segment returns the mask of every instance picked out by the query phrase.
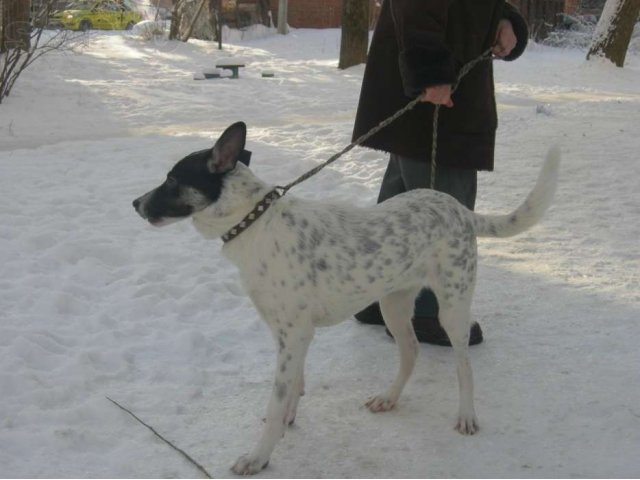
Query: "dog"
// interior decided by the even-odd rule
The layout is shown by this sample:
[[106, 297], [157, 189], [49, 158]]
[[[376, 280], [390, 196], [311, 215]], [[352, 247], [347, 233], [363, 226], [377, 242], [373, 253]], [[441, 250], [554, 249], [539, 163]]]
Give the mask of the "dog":
[[[428, 286], [435, 294], [440, 307], [439, 320], [451, 340], [457, 363], [460, 401], [455, 430], [467, 436], [479, 429], [473, 402], [473, 382], [468, 350], [471, 303], [476, 279], [477, 255], [476, 237], [509, 237], [525, 231], [538, 222], [550, 204], [555, 193], [560, 159], [560, 148], [551, 147], [535, 186], [523, 203], [511, 213], [504, 215], [483, 215], [472, 212], [447, 194], [427, 189], [409, 191], [370, 208], [334, 205], [287, 196], [276, 198], [260, 211], [261, 216], [237, 236], [224, 244], [222, 252], [239, 270], [241, 279], [257, 310], [270, 329], [277, 347], [276, 375], [261, 437], [252, 451], [238, 459], [231, 470], [240, 475], [255, 474], [267, 465], [275, 445], [295, 418], [299, 398], [304, 392], [304, 361], [316, 328], [337, 324], [375, 301], [379, 301], [384, 319], [400, 350], [400, 367], [395, 379], [386, 391], [369, 399], [366, 404], [373, 413], [393, 409], [413, 369], [418, 351], [418, 343], [411, 324], [414, 300], [421, 289]], [[227, 128], [212, 148], [189, 154], [173, 167], [164, 183], [134, 201], [133, 205], [138, 214], [156, 227], [191, 217], [195, 228], [206, 238], [219, 239], [253, 215], [254, 209], [274, 188], [258, 179], [246, 165], [246, 124], [239, 122]]]

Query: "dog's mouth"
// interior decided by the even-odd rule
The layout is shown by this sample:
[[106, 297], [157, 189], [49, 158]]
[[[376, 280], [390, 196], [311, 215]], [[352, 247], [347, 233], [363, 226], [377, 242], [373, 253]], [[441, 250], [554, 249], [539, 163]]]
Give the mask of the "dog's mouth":
[[177, 222], [183, 219], [184, 218], [177, 218], [166, 217], [162, 218], [149, 218], [147, 219], [150, 224], [155, 227], [163, 227]]

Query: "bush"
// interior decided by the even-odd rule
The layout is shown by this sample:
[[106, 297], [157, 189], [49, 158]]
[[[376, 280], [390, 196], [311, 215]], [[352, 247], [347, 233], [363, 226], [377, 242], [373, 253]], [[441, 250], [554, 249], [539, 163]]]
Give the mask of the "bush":
[[[599, 18], [595, 15], [587, 15], [575, 16], [563, 14], [561, 20], [556, 28], [550, 32], [547, 38], [542, 41], [543, 44], [555, 47], [586, 50], [590, 47], [593, 35]], [[640, 54], [640, 22], [637, 22], [627, 52]]]
[[151, 40], [164, 36], [166, 30], [164, 21], [157, 21], [145, 20], [136, 24], [132, 29], [132, 33], [147, 41]]

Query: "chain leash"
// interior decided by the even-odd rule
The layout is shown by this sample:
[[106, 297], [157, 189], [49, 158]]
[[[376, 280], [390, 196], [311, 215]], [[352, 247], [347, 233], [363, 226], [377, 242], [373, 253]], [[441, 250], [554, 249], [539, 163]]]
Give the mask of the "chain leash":
[[[221, 237], [226, 244], [245, 230], [259, 218], [276, 200], [284, 195], [292, 188], [313, 176], [354, 148], [358, 146], [413, 108], [422, 101], [422, 94], [411, 101], [405, 106], [348, 145], [339, 152], [333, 155], [329, 159], [310, 170], [293, 181], [283, 186], [277, 186], [269, 192], [266, 195], [242, 221], [233, 227]], [[435, 105], [433, 120], [433, 131], [431, 157], [431, 166], [430, 189], [435, 187], [437, 147], [439, 116], [440, 105]], [[490, 47], [478, 57], [465, 64], [461, 69], [451, 89], [452, 94], [457, 89], [462, 78], [474, 67], [480, 62], [492, 59]]]
[[[441, 105], [435, 105], [433, 118], [432, 133], [432, 144], [430, 162], [431, 167], [430, 182], [430, 188], [435, 190], [435, 185], [437, 165], [437, 146], [438, 138], [439, 116]], [[463, 77], [467, 75], [476, 65], [486, 60], [492, 60], [492, 54], [491, 56], [492, 47], [483, 52], [480, 56], [470, 61], [462, 67], [451, 89], [451, 94], [453, 94], [457, 89]]]

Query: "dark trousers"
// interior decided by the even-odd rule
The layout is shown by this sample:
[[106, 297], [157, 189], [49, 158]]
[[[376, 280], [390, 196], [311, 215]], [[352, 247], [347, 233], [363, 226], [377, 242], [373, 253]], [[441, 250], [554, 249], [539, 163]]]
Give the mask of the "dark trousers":
[[[378, 203], [406, 191], [418, 188], [430, 188], [431, 180], [431, 165], [423, 159], [417, 159], [391, 154], [389, 163], [383, 179], [378, 199]], [[472, 170], [448, 168], [443, 166], [437, 166], [435, 177], [435, 190], [447, 193], [455, 198], [469, 209], [474, 210], [477, 190], [477, 170]], [[414, 317], [438, 318], [438, 304], [435, 296], [429, 289], [423, 289], [416, 299]]]

